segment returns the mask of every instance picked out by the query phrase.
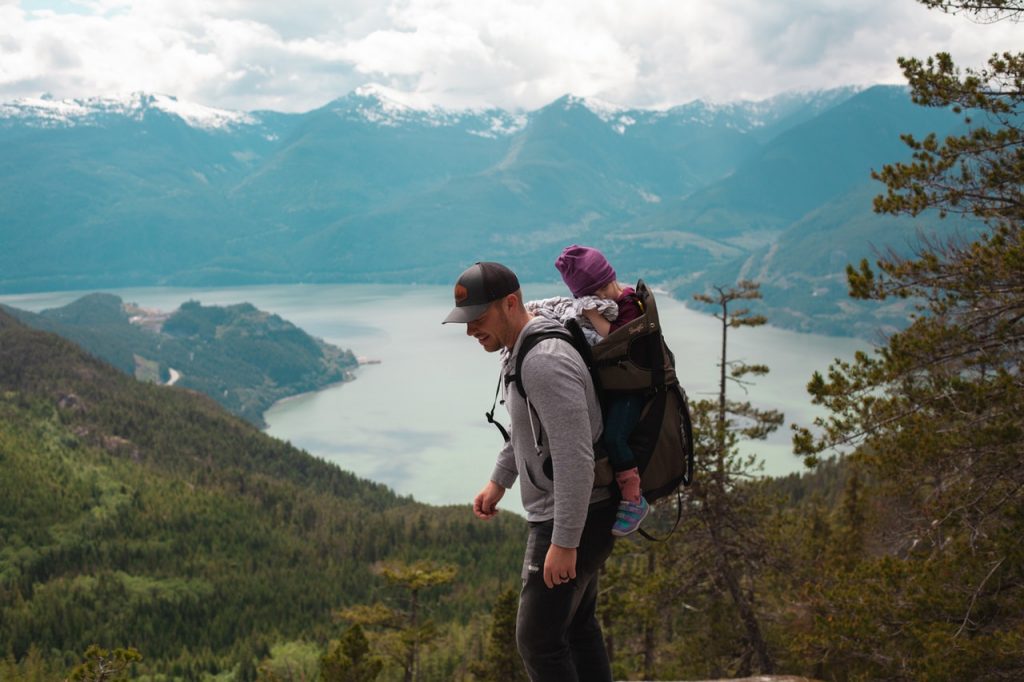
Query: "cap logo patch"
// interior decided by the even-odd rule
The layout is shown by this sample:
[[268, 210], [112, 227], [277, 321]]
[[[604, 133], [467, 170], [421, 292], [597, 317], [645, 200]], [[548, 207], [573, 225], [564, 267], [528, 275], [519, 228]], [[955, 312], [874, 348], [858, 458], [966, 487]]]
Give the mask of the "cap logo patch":
[[469, 293], [466, 287], [461, 284], [456, 284], [454, 290], [454, 297], [457, 304], [461, 303], [468, 298]]

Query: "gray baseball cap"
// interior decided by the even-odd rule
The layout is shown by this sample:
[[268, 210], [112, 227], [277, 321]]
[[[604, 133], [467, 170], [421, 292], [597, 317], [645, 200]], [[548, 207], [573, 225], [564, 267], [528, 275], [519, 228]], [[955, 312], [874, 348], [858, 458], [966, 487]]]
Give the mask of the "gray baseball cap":
[[455, 307], [441, 323], [468, 323], [483, 315], [491, 303], [519, 290], [520, 286], [518, 279], [514, 273], [504, 265], [494, 262], [477, 262], [462, 273], [455, 284], [454, 291]]

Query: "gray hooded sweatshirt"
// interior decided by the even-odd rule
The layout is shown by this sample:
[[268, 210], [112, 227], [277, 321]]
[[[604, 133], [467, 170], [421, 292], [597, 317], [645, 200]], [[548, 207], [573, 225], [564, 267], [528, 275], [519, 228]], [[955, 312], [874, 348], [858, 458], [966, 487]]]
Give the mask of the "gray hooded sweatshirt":
[[[521, 380], [528, 399], [523, 399], [513, 382], [504, 385], [504, 399], [511, 419], [510, 440], [499, 454], [490, 480], [508, 489], [519, 479], [523, 506], [530, 522], [554, 520], [552, 543], [568, 548], [578, 547], [590, 503], [609, 498], [608, 488], [593, 489], [594, 471], [593, 443], [600, 437], [602, 426], [601, 410], [588, 370], [575, 350], [565, 340], [547, 339], [536, 345], [523, 360]], [[510, 376], [515, 373], [516, 358], [524, 338], [531, 334], [564, 329], [557, 321], [535, 316], [524, 328], [512, 349], [502, 361], [502, 376]], [[550, 455], [553, 478], [544, 472], [544, 463]]]

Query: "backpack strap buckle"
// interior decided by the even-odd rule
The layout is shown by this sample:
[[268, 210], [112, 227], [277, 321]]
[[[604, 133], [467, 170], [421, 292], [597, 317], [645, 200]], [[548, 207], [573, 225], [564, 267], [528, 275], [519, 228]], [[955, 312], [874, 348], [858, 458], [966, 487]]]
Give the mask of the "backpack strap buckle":
[[[490, 411], [485, 412], [485, 417], [488, 423], [492, 424], [498, 429], [507, 444], [510, 440], [510, 435], [507, 429], [499, 422], [495, 420], [494, 416], [498, 402], [498, 397], [502, 387], [502, 377], [500, 377], [496, 387], [495, 396]], [[506, 375], [504, 383], [507, 388], [510, 379]]]

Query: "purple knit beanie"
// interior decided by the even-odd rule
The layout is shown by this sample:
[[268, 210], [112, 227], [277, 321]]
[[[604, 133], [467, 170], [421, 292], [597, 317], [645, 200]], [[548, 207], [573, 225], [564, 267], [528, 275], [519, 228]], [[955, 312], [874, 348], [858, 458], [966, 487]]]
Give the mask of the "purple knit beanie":
[[555, 264], [564, 281], [575, 297], [592, 295], [604, 286], [616, 279], [616, 273], [610, 264], [600, 251], [594, 248], [576, 245], [572, 245], [565, 248], [560, 256], [556, 259]]

